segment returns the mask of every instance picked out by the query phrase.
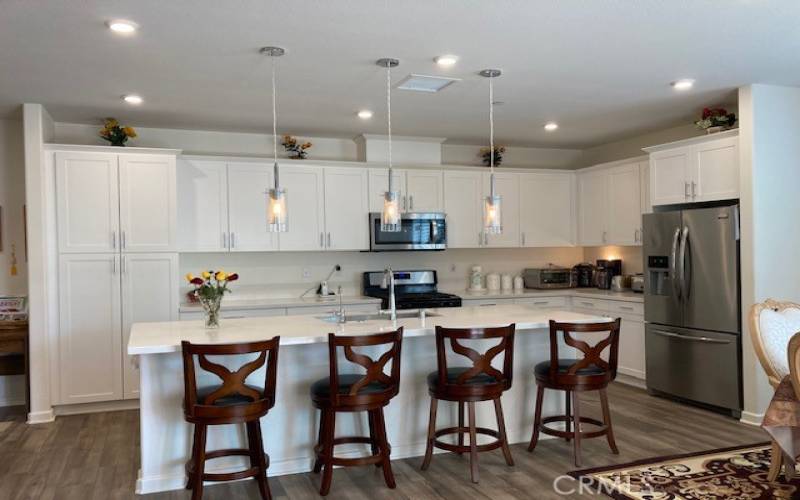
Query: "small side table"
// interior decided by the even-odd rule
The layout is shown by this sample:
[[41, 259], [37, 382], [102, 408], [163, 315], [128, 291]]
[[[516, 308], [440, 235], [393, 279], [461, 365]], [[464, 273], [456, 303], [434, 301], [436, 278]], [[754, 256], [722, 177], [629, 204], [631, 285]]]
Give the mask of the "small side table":
[[0, 328], [0, 376], [15, 375], [25, 375], [26, 393], [26, 416], [30, 409], [30, 398], [28, 342], [28, 327], [27, 326], [12, 328]]

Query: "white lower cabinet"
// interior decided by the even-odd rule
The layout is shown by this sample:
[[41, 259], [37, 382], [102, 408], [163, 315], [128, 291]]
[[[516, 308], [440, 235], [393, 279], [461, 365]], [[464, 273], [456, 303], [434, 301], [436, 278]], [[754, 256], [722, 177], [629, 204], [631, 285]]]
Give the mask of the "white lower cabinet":
[[59, 257], [59, 329], [57, 358], [59, 387], [56, 398], [58, 404], [69, 404], [109, 401], [138, 397], [138, 371], [125, 352], [131, 325], [143, 321], [168, 321], [176, 319], [178, 280], [177, 253], [132, 253], [128, 254], [64, 254]]
[[122, 290], [121, 294], [123, 346], [122, 360], [123, 370], [123, 399], [134, 399], [139, 397], [139, 372], [136, 358], [127, 355], [126, 350], [132, 324], [140, 322], [160, 322], [177, 320], [178, 306], [178, 254], [160, 253], [122, 254], [120, 267]]
[[122, 322], [120, 292], [120, 254], [65, 254], [60, 256], [59, 271], [59, 328], [57, 362], [58, 366], [58, 404], [86, 403], [121, 399], [123, 395], [122, 364]]

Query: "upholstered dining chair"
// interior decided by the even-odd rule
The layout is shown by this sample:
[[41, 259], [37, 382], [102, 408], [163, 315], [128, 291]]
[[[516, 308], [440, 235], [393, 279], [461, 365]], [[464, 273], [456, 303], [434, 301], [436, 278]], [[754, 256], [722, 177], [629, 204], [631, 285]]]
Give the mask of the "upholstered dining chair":
[[[790, 374], [790, 357], [795, 358], [789, 350], [790, 339], [800, 331], [800, 304], [769, 299], [764, 302], [755, 304], [750, 308], [749, 318], [750, 334], [756, 354], [764, 370], [773, 389], [777, 389], [783, 379]], [[795, 471], [795, 457], [785, 456], [773, 438], [772, 443], [771, 464], [768, 476], [768, 481], [775, 481], [783, 468], [787, 480], [793, 478]], [[800, 378], [798, 380], [795, 391], [800, 387]], [[795, 341], [795, 346], [800, 347], [799, 341]], [[800, 375], [795, 373], [796, 377]]]

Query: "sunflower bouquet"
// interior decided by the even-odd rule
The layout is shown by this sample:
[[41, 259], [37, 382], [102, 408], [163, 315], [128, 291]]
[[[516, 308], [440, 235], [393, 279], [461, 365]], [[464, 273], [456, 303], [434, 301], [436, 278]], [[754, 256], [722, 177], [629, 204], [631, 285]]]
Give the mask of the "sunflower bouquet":
[[297, 139], [289, 135], [284, 135], [281, 143], [289, 155], [291, 159], [305, 159], [308, 154], [307, 150], [311, 148], [313, 144], [311, 142], [299, 143]]
[[219, 312], [222, 300], [225, 294], [231, 292], [228, 288], [229, 283], [235, 281], [240, 277], [235, 273], [228, 274], [221, 270], [216, 272], [211, 270], [201, 272], [201, 276], [195, 277], [192, 273], [188, 273], [185, 277], [188, 282], [195, 286], [193, 293], [203, 307], [205, 315], [206, 328], [219, 328]]
[[128, 139], [137, 137], [135, 130], [129, 126], [121, 126], [117, 120], [113, 118], [106, 118], [104, 121], [104, 127], [99, 132], [100, 137], [110, 142], [111, 146], [124, 146]]

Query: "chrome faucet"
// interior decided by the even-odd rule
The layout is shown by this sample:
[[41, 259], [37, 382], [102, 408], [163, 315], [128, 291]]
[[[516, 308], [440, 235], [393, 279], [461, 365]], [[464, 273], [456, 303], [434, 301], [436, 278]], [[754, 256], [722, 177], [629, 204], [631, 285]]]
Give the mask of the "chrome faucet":
[[338, 285], [338, 290], [337, 290], [339, 302], [339, 308], [337, 316], [338, 316], [338, 324], [342, 324], [346, 323], [346, 314], [345, 310], [343, 306], [342, 291], [342, 287]]
[[396, 321], [397, 317], [395, 295], [395, 280], [392, 268], [389, 266], [384, 271], [383, 279], [381, 285], [383, 289], [389, 288], [389, 312], [391, 321]]

